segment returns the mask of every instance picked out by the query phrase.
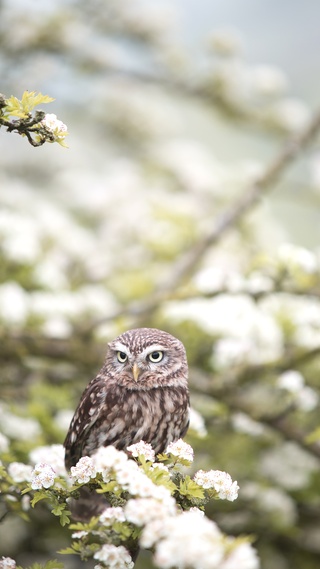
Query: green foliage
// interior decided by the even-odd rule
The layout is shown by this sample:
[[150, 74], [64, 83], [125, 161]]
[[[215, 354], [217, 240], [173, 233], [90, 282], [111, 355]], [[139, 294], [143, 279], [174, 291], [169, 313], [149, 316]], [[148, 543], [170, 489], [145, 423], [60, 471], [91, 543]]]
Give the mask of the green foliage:
[[36, 91], [25, 91], [22, 96], [21, 100], [20, 100], [14, 96], [9, 97], [6, 101], [6, 105], [4, 108], [3, 114], [7, 117], [14, 116], [21, 118], [28, 118], [36, 106], [49, 103], [55, 100], [54, 98], [48, 96], [41, 93], [36, 94]]
[[[45, 563], [46, 564], [35, 563], [24, 569], [63, 569], [64, 565], [64, 564], [54, 559], [55, 560], [50, 560]], [[17, 565], [17, 569], [22, 569], [22, 567]]]
[[2, 95], [0, 95], [0, 128], [5, 125], [7, 132], [16, 132], [22, 136], [27, 138], [29, 143], [35, 147], [43, 145], [46, 142], [57, 142], [62, 146], [67, 147], [65, 138], [68, 134], [66, 126], [53, 114], [47, 114], [41, 110], [36, 110], [33, 115], [32, 112], [38, 105], [52, 102], [54, 99], [41, 93], [24, 91], [21, 100], [12, 95], [8, 100]]
[[205, 496], [205, 494], [204, 490], [200, 487], [188, 476], [186, 476], [183, 481], [182, 479], [180, 482], [179, 487], [179, 493], [183, 496], [184, 496], [190, 500], [194, 498], [198, 499], [203, 500]]

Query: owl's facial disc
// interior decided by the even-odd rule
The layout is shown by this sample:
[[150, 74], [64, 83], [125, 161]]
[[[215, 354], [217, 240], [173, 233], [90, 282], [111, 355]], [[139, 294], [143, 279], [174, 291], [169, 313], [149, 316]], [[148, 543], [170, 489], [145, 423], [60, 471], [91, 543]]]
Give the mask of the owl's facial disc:
[[117, 363], [130, 369], [134, 382], [136, 383], [146, 369], [148, 371], [154, 370], [162, 361], [166, 359], [166, 352], [164, 346], [160, 344], [153, 344], [136, 353], [131, 353], [128, 347], [124, 344], [118, 341], [113, 348], [117, 361]]

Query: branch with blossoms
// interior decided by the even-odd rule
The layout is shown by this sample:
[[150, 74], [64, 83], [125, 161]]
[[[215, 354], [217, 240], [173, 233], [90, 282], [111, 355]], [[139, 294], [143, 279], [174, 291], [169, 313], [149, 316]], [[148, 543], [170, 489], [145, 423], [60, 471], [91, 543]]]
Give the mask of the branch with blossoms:
[[62, 146], [67, 147], [65, 138], [68, 134], [66, 125], [57, 118], [55, 114], [47, 114], [41, 110], [37, 110], [33, 113], [35, 107], [41, 104], [46, 104], [51, 102], [55, 99], [41, 93], [25, 91], [20, 100], [13, 96], [7, 99], [0, 93], [0, 126], [6, 127], [7, 132], [15, 132], [26, 137], [28, 141], [32, 146], [37, 147], [41, 146], [46, 142], [52, 143], [56, 142]]
[[[216, 499], [234, 501], [238, 495], [239, 486], [228, 473], [219, 470], [197, 471], [192, 477], [185, 471], [193, 462], [193, 448], [188, 444], [180, 440], [169, 445], [164, 453], [156, 457], [151, 446], [142, 441], [127, 448], [127, 453], [117, 450], [112, 446], [100, 448], [92, 457], [82, 457], [69, 474], [65, 470], [63, 461], [64, 450], [61, 444], [35, 449], [30, 453], [30, 462], [40, 461], [33, 465], [15, 462], [11, 462], [7, 469], [2, 464], [1, 469], [0, 487], [9, 511], [16, 510], [20, 499], [20, 513], [27, 518], [29, 503], [33, 508], [42, 500], [54, 516], [59, 517], [62, 526], [68, 526], [72, 533], [70, 546], [61, 550], [59, 554], [77, 554], [81, 560], [95, 559], [99, 569], [110, 567], [131, 569], [134, 565], [130, 552], [140, 548], [152, 550], [155, 566], [165, 569], [177, 567], [192, 569], [257, 569], [259, 565], [255, 551], [246, 537], [235, 538], [224, 535], [214, 522], [205, 517], [204, 508], [209, 500]], [[86, 523], [70, 523], [69, 500], [76, 500], [83, 485], [93, 493], [104, 496], [108, 505], [99, 517], [94, 517]]]

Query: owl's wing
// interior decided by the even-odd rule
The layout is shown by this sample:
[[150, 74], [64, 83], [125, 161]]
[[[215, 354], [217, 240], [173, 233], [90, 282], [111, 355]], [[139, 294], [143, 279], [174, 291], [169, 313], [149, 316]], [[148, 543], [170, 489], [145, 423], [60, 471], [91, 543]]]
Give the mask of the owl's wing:
[[101, 377], [97, 376], [87, 387], [82, 396], [72, 420], [64, 443], [65, 451], [65, 463], [68, 470], [76, 464], [81, 457], [83, 447], [93, 426], [100, 417], [102, 410], [104, 414], [108, 412], [108, 405], [106, 395], [106, 387], [105, 380]]

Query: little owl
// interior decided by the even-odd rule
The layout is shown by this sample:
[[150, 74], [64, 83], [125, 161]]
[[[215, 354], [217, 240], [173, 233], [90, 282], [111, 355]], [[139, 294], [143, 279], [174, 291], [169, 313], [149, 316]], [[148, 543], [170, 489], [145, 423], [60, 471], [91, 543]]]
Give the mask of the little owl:
[[177, 440], [186, 433], [189, 421], [189, 395], [187, 383], [188, 368], [185, 349], [180, 341], [168, 333], [157, 329], [141, 328], [127, 331], [108, 344], [108, 349], [104, 365], [98, 374], [89, 384], [85, 390], [71, 422], [65, 441], [65, 461], [67, 469], [75, 465], [82, 456], [90, 456], [101, 446], [113, 445], [119, 450], [125, 450], [129, 446], [142, 440], [151, 444], [156, 454], [163, 452], [169, 443]]

